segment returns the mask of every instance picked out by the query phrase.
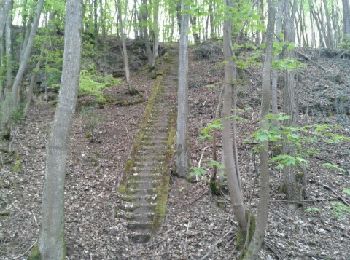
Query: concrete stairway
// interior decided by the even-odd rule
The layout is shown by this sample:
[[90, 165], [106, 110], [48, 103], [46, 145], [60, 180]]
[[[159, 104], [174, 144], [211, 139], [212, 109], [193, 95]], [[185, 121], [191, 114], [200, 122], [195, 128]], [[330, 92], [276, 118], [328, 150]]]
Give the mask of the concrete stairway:
[[144, 115], [144, 120], [141, 124], [139, 132], [134, 142], [131, 157], [128, 161], [125, 171], [125, 177], [120, 186], [118, 192], [123, 202], [119, 205], [116, 216], [127, 220], [127, 227], [129, 231], [129, 238], [134, 242], [139, 243], [143, 243], [148, 241], [160, 225], [165, 214], [170, 174], [168, 166], [173, 154], [173, 146], [175, 130], [175, 119], [177, 76], [177, 53], [167, 53], [161, 62], [162, 71], [158, 72]]

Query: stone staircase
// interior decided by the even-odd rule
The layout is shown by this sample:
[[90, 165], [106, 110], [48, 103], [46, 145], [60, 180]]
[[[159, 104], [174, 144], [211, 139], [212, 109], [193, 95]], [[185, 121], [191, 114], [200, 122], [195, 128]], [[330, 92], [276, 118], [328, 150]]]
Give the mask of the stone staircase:
[[162, 71], [159, 71], [153, 87], [144, 115], [144, 119], [141, 124], [139, 132], [134, 142], [132, 152], [130, 158], [127, 162], [125, 170], [125, 176], [119, 187], [118, 192], [122, 202], [118, 207], [116, 214], [116, 218], [124, 218], [127, 222], [128, 233], [130, 240], [136, 243], [143, 243], [147, 242], [159, 227], [164, 216], [165, 216], [170, 174], [168, 166], [173, 155], [173, 147], [175, 131], [175, 118], [177, 79], [177, 55], [174, 51], [173, 53], [167, 53], [161, 62]]

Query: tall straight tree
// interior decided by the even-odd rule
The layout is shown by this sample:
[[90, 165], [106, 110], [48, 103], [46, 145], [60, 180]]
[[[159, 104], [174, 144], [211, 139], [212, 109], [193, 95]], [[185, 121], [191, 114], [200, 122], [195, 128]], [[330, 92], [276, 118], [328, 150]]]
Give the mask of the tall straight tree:
[[[126, 44], [126, 37], [124, 27], [123, 10], [121, 0], [116, 0], [115, 3], [116, 8], [118, 13], [118, 18], [120, 29], [120, 33], [122, 42], [122, 46], [123, 56], [124, 66], [125, 76], [129, 91], [131, 90], [130, 87], [130, 72], [129, 67], [128, 54]], [[127, 8], [128, 4], [128, 1], [126, 0], [125, 1], [125, 5]]]
[[[296, 72], [292, 70], [286, 70], [284, 79], [283, 96], [283, 112], [291, 117], [285, 121], [286, 126], [291, 126], [296, 124], [298, 113], [295, 90], [297, 82], [296, 79]], [[286, 189], [288, 199], [295, 201], [298, 201], [302, 199], [302, 188], [296, 174], [295, 170], [292, 169], [292, 167], [284, 167], [284, 185]], [[294, 21], [296, 4], [296, 0], [285, 0], [285, 26], [284, 30], [285, 34], [285, 39], [287, 42], [294, 43], [295, 41], [295, 32]], [[283, 153], [291, 155], [294, 153], [294, 149], [292, 145], [285, 143], [283, 145]], [[284, 54], [286, 58], [294, 58], [295, 54], [293, 50], [286, 50]]]
[[237, 158], [235, 154], [235, 134], [232, 136], [231, 116], [231, 112], [233, 104], [232, 99], [237, 76], [237, 70], [233, 60], [232, 41], [231, 43], [232, 33], [232, 18], [230, 12], [232, 10], [233, 4], [232, 0], [224, 0], [225, 2], [227, 12], [225, 18], [223, 30], [224, 40], [225, 75], [224, 84], [224, 91], [222, 117], [223, 129], [222, 138], [225, 173], [227, 178], [231, 202], [235, 216], [239, 224], [240, 229], [244, 236], [247, 231], [247, 223], [245, 206], [244, 204], [242, 191], [241, 191], [239, 174], [237, 170]]
[[15, 107], [18, 105], [20, 97], [19, 95], [20, 89], [20, 85], [23, 79], [25, 71], [27, 67], [29, 60], [34, 40], [39, 23], [41, 11], [42, 11], [44, 3], [44, 0], [39, 0], [36, 9], [33, 24], [32, 24], [30, 33], [25, 47], [23, 53], [16, 76], [13, 83], [12, 88], [13, 99]]
[[[269, 183], [269, 162], [268, 141], [265, 141], [260, 148], [260, 185], [259, 196], [260, 200], [258, 205], [256, 227], [252, 240], [250, 243], [244, 259], [251, 260], [256, 259], [262, 245], [268, 221], [268, 214], [269, 194], [270, 190]], [[270, 112], [271, 106], [271, 99], [272, 95], [271, 90], [271, 77], [273, 53], [273, 40], [274, 36], [275, 14], [274, 0], [268, 0], [268, 23], [266, 35], [266, 44], [265, 57], [263, 69], [262, 92], [262, 98], [261, 113], [262, 123], [261, 127], [263, 130], [268, 131], [269, 125], [266, 115]]]
[[343, 29], [344, 39], [350, 39], [350, 11], [349, 0], [342, 0], [343, 4]]
[[64, 183], [66, 171], [66, 165], [69, 135], [76, 104], [79, 83], [81, 47], [82, 9], [82, 5], [81, 0], [68, 0], [66, 4], [66, 12], [65, 33], [63, 63], [63, 68], [61, 80], [61, 87], [58, 104], [55, 115], [48, 144], [47, 152], [44, 187], [42, 201], [42, 222], [39, 240], [39, 249], [42, 259], [47, 259], [58, 260], [65, 259], [64, 226]]
[[187, 129], [188, 107], [188, 37], [189, 15], [187, 12], [188, 8], [185, 2], [187, 0], [182, 0], [181, 5], [182, 14], [181, 23], [179, 50], [179, 62], [178, 83], [179, 81], [177, 100], [178, 100], [177, 119], [176, 144], [176, 171], [178, 176], [182, 177], [186, 177], [188, 170], [188, 160], [187, 135]]
[[0, 37], [1, 39], [4, 33], [5, 26], [7, 18], [11, 9], [12, 4], [10, 3], [13, 1], [9, 0], [5, 0], [3, 3], [3, 4], [0, 9]]

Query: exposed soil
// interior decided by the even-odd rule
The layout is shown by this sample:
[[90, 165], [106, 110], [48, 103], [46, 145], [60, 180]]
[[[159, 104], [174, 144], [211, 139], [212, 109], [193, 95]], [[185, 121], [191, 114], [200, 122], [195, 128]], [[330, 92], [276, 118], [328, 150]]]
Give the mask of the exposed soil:
[[[115, 221], [114, 208], [120, 202], [116, 191], [123, 175], [124, 165], [130, 153], [131, 146], [145, 107], [145, 102], [126, 107], [112, 105], [94, 109], [88, 117], [80, 112], [75, 117], [71, 138], [71, 154], [67, 169], [65, 199], [66, 237], [68, 259], [237, 259], [238, 253], [235, 248], [236, 223], [227, 197], [211, 196], [208, 186], [208, 175], [203, 176], [195, 183], [189, 183], [182, 179], [172, 177], [168, 205], [168, 213], [157, 235], [147, 244], [133, 244], [127, 239], [127, 221]], [[270, 205], [269, 222], [264, 247], [260, 255], [262, 259], [350, 259], [350, 214], [335, 215], [335, 202], [342, 200], [349, 202], [350, 196], [342, 191], [346, 188], [350, 188], [349, 165], [350, 144], [319, 144], [322, 152], [310, 162], [307, 172], [307, 200], [301, 208], [290, 207], [285, 200], [285, 195], [277, 191], [282, 178], [281, 172], [271, 172], [272, 201]], [[0, 212], [9, 214], [0, 217], [0, 259], [26, 259], [27, 253], [38, 237], [40, 218], [41, 194], [45, 160], [45, 143], [54, 110], [51, 105], [41, 104], [32, 108], [26, 121], [14, 130], [14, 147], [18, 151], [17, 160], [1, 168], [0, 183]], [[220, 53], [214, 50], [210, 57], [190, 56], [190, 87], [189, 94], [190, 110], [189, 127], [191, 148], [190, 153], [191, 162], [196, 167], [200, 161], [204, 169], [212, 156], [212, 143], [198, 139], [200, 129], [213, 119], [221, 90], [220, 83], [223, 78], [223, 71]], [[320, 98], [328, 99], [334, 93], [333, 87], [340, 91], [339, 96], [348, 96], [350, 80], [347, 72], [350, 68], [350, 61], [337, 56], [318, 56], [313, 52], [305, 52], [313, 61], [305, 60], [307, 66], [301, 74], [298, 95], [301, 123], [327, 122], [340, 123], [339, 116], [348, 120], [347, 113], [334, 112], [325, 114], [307, 112], [306, 107], [324, 103]], [[259, 70], [249, 70], [246, 74], [244, 83], [239, 94], [239, 115], [249, 120], [238, 123], [240, 169], [246, 202], [251, 204], [253, 212], [257, 204], [257, 171], [258, 160], [252, 153], [250, 145], [243, 142], [258, 127], [261, 76]], [[142, 73], [134, 76], [134, 85], [148, 97], [152, 81]], [[346, 171], [340, 172], [327, 170], [320, 166], [325, 162], [334, 162]], [[343, 134], [349, 135], [349, 124], [344, 124]], [[328, 83], [325, 93], [320, 95], [319, 85], [323, 87]], [[93, 127], [93, 140], [87, 132]], [[327, 73], [313, 63], [326, 67]], [[328, 79], [334, 74], [341, 74], [335, 79]]]

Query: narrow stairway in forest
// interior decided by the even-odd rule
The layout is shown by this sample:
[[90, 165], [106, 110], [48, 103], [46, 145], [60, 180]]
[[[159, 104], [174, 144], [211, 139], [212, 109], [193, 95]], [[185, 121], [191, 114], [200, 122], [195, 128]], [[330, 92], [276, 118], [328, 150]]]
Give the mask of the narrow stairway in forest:
[[165, 216], [169, 182], [170, 175], [169, 168], [170, 161], [173, 155], [173, 146], [175, 131], [175, 118], [178, 61], [176, 52], [168, 52], [162, 57], [156, 79], [152, 88], [152, 92], [145, 110], [143, 120], [134, 142], [130, 158], [126, 164], [124, 178], [118, 189], [118, 193], [122, 200], [116, 212], [116, 217], [126, 219], [129, 239], [136, 243], [142, 243], [147, 242], [159, 227], [164, 216]]

